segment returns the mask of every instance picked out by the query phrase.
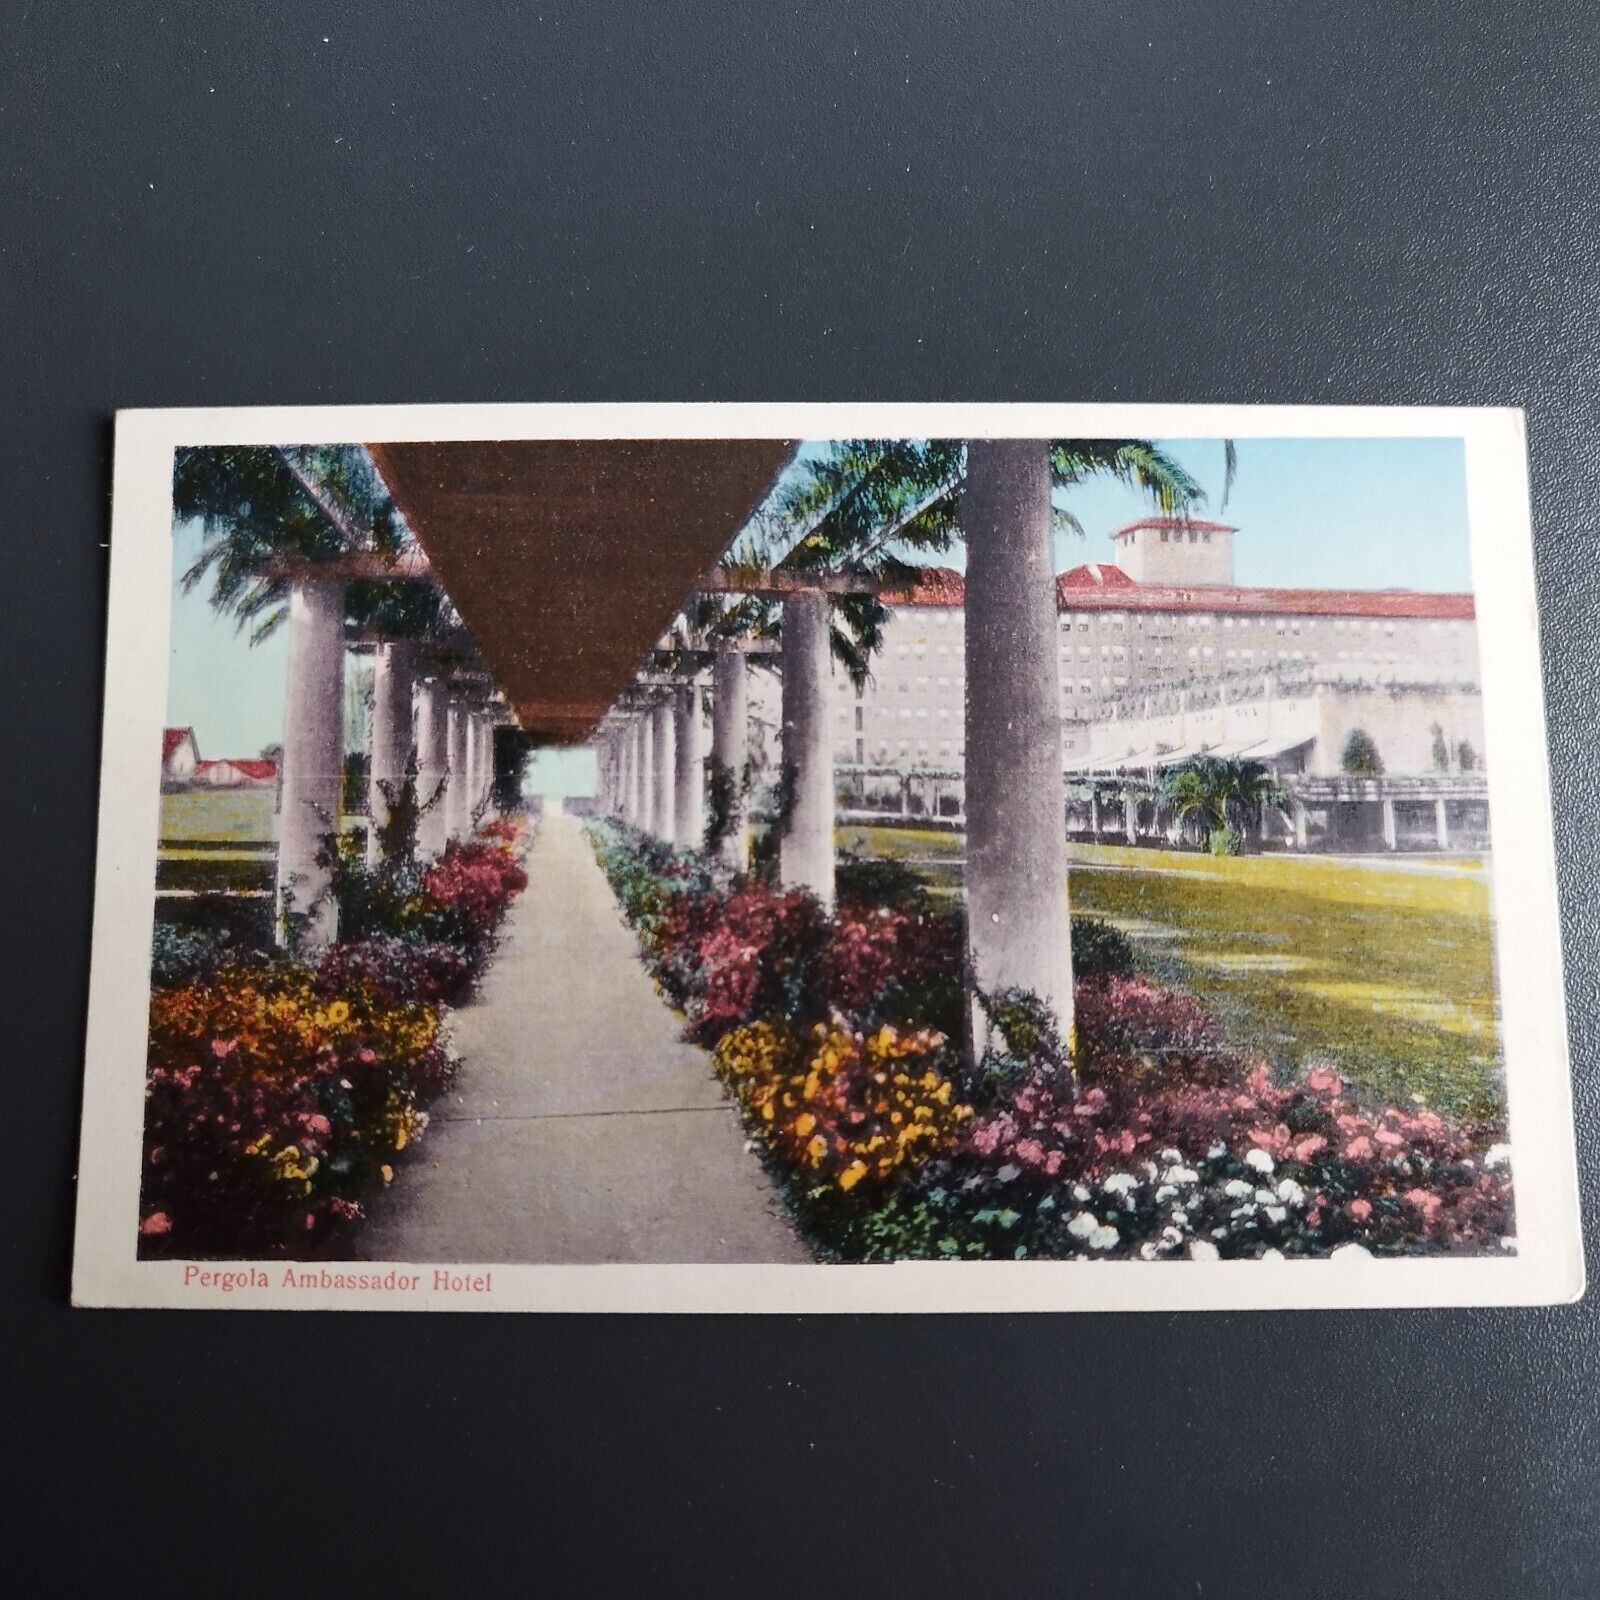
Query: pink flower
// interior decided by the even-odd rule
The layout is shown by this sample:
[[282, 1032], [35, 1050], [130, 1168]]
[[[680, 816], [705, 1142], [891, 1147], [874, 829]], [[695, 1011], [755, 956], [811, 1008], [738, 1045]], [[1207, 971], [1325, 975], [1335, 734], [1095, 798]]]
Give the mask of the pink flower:
[[1296, 1161], [1304, 1162], [1328, 1146], [1326, 1138], [1318, 1133], [1301, 1138], [1291, 1149]]
[[1334, 1094], [1342, 1089], [1342, 1080], [1338, 1072], [1331, 1068], [1321, 1067], [1308, 1073], [1305, 1080], [1307, 1086], [1314, 1094]]
[[1355, 1160], [1361, 1160], [1370, 1157], [1373, 1153], [1372, 1141], [1363, 1135], [1351, 1140], [1345, 1147], [1343, 1153], [1346, 1159]]
[[1426, 1221], [1431, 1221], [1442, 1205], [1442, 1199], [1438, 1194], [1419, 1188], [1413, 1188], [1405, 1193], [1402, 1198], [1421, 1211]]
[[1372, 1207], [1369, 1201], [1363, 1198], [1356, 1198], [1347, 1203], [1346, 1212], [1352, 1219], [1359, 1223], [1363, 1223], [1370, 1219], [1372, 1212]]
[[317, 1112], [306, 1119], [305, 1126], [308, 1131], [315, 1134], [328, 1134], [331, 1130], [331, 1125], [328, 1118]]
[[1044, 1165], [1046, 1158], [1046, 1153], [1041, 1142], [1033, 1138], [1018, 1140], [1014, 1148], [1016, 1158], [1027, 1166], [1037, 1167]]
[[158, 1211], [152, 1213], [142, 1220], [139, 1226], [139, 1234], [146, 1236], [156, 1236], [168, 1234], [172, 1229], [171, 1218], [164, 1212]]
[[230, 1039], [228, 1040], [212, 1040], [211, 1045], [211, 1051], [218, 1060], [223, 1059], [236, 1050], [238, 1040]]
[[1388, 1149], [1403, 1146], [1405, 1141], [1401, 1135], [1389, 1129], [1379, 1129], [1375, 1134], [1376, 1141]]

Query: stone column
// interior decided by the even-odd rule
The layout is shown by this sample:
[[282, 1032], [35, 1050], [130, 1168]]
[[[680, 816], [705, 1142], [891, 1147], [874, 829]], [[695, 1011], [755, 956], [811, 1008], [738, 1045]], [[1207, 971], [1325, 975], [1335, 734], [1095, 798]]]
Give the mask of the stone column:
[[833, 906], [835, 886], [834, 835], [835, 796], [827, 702], [830, 656], [830, 606], [826, 593], [807, 591], [784, 598], [782, 609], [782, 760], [793, 796], [788, 825], [780, 844], [780, 878], [785, 887], [808, 889], [829, 909]]
[[[967, 866], [966, 881], [969, 973], [979, 990], [1025, 989], [1049, 1004], [1066, 1039], [1072, 1038], [1073, 988], [1068, 909], [1057, 642], [1058, 620], [1052, 548], [1048, 447], [1044, 441], [969, 440], [960, 516], [967, 543], [965, 621]], [[974, 1006], [975, 1024], [986, 1030], [980, 1007]]]
[[470, 706], [467, 698], [460, 690], [450, 693], [448, 704], [448, 753], [449, 781], [445, 796], [446, 830], [450, 839], [463, 838], [469, 830], [470, 818], [469, 734]]
[[634, 812], [631, 820], [636, 827], [646, 832], [650, 831], [654, 787], [653, 782], [653, 745], [648, 707], [636, 716], [634, 726]]
[[418, 803], [425, 804], [434, 796], [432, 807], [420, 816], [418, 827], [418, 857], [436, 856], [445, 847], [448, 827], [447, 808], [449, 755], [448, 732], [447, 687], [441, 679], [434, 677], [418, 685], [416, 734], [418, 755]]
[[732, 642], [718, 645], [713, 659], [712, 760], [732, 783], [733, 823], [719, 844], [718, 858], [735, 872], [746, 871], [749, 859], [749, 831], [743, 785], [749, 750], [747, 666], [743, 653]]
[[1292, 811], [1295, 849], [1303, 854], [1308, 849], [1309, 829], [1308, 809], [1302, 801], [1295, 797], [1292, 801]]
[[489, 788], [491, 724], [491, 714], [486, 708], [476, 707], [469, 712], [468, 733], [469, 752], [468, 757], [469, 783], [467, 801], [470, 831], [470, 817], [486, 804]]
[[1448, 851], [1451, 847], [1450, 832], [1446, 798], [1440, 797], [1435, 802], [1436, 845], [1439, 850]]
[[373, 692], [368, 797], [368, 860], [375, 863], [379, 858], [378, 829], [388, 820], [389, 808], [384, 789], [398, 795], [405, 782], [407, 766], [415, 749], [413, 697], [416, 647], [408, 642], [379, 643], [373, 653]]
[[1390, 851], [1395, 851], [1398, 847], [1397, 824], [1393, 797], [1385, 795], [1381, 801], [1383, 837], [1385, 848]]
[[649, 715], [649, 734], [651, 745], [651, 786], [649, 831], [668, 845], [675, 841], [676, 757], [675, 728], [672, 704], [669, 699], [656, 702]]
[[285, 911], [309, 917], [301, 937], [312, 950], [327, 944], [336, 936], [336, 910], [328, 894], [330, 872], [316, 861], [326, 835], [336, 832], [343, 761], [343, 710], [344, 588], [339, 582], [297, 579], [290, 585], [286, 696], [282, 748], [282, 793], [277, 862], [278, 934], [281, 943], [288, 933]]
[[1124, 796], [1124, 819], [1126, 839], [1129, 846], [1137, 844], [1137, 801], [1131, 792], [1126, 792]]
[[676, 780], [674, 800], [674, 835], [679, 849], [699, 851], [703, 846], [705, 823], [705, 755], [700, 687], [692, 681], [676, 690], [672, 703], [676, 760]]

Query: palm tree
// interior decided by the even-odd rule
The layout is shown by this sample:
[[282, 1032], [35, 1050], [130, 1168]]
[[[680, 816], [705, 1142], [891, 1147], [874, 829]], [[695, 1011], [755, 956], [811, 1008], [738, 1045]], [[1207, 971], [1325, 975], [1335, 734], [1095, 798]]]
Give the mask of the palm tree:
[[1276, 775], [1261, 761], [1201, 755], [1172, 768], [1164, 777], [1161, 794], [1184, 829], [1193, 821], [1199, 824], [1200, 844], [1218, 854], [1244, 854], [1257, 836], [1267, 809], [1283, 810], [1287, 797]]
[[[313, 563], [363, 551], [394, 556], [414, 548], [412, 538], [366, 452], [359, 444], [303, 447], [188, 447], [176, 451], [173, 482], [174, 518], [202, 520], [204, 541], [198, 558], [182, 576], [186, 591], [211, 577], [211, 605], [251, 629], [252, 644], [274, 633], [286, 616], [289, 584], [278, 569], [287, 559]], [[346, 584], [347, 620], [397, 638], [428, 637], [445, 622], [439, 591], [428, 583], [361, 580]]]
[[[796, 472], [759, 513], [723, 563], [729, 575], [772, 568], [796, 574], [849, 572], [870, 581], [877, 590], [909, 589], [917, 582], [921, 557], [948, 552], [959, 539], [960, 490], [966, 473], [964, 440], [854, 440], [834, 441], [823, 454], [800, 461]], [[1052, 484], [1060, 492], [1095, 475], [1111, 476], [1143, 493], [1163, 513], [1183, 513], [1206, 499], [1198, 484], [1179, 464], [1148, 440], [1068, 440], [1049, 441]], [[866, 681], [889, 613], [876, 592], [833, 596], [832, 654], [856, 685]], [[770, 599], [698, 596], [682, 612], [674, 637], [774, 637], [777, 631], [779, 605]], [[1053, 506], [1054, 531], [1082, 534], [1083, 529], [1067, 507]], [[1232, 441], [1226, 443], [1224, 503], [1237, 465]]]

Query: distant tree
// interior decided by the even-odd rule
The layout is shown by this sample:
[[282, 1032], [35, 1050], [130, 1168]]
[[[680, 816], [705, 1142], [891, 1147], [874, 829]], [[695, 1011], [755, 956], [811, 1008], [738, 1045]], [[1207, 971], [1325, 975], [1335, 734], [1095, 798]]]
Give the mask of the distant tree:
[[1476, 770], [1478, 766], [1478, 755], [1470, 742], [1464, 739], [1458, 743], [1456, 750], [1457, 764], [1461, 772], [1470, 772]]
[[1182, 826], [1197, 825], [1202, 846], [1218, 854], [1244, 853], [1250, 841], [1256, 837], [1267, 809], [1283, 809], [1286, 796], [1275, 774], [1260, 761], [1199, 756], [1169, 771], [1163, 782], [1163, 796]]
[[1445, 772], [1449, 770], [1450, 762], [1450, 752], [1440, 725], [1436, 723], [1431, 727], [1432, 741], [1432, 761], [1436, 771]]
[[1341, 757], [1341, 768], [1345, 774], [1356, 777], [1369, 778], [1381, 776], [1384, 771], [1384, 765], [1375, 742], [1364, 729], [1356, 728], [1351, 730], [1345, 742]]

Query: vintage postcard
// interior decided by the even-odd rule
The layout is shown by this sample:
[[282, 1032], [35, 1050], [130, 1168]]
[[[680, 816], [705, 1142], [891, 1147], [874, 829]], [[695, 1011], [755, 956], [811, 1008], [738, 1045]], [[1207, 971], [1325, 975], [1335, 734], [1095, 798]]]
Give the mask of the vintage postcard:
[[695, 404], [136, 411], [118, 417], [99, 854], [74, 1296], [84, 1306], [498, 1310], [841, 1311], [1172, 1309], [1541, 1303], [1576, 1298], [1583, 1282], [1522, 417], [1514, 411], [1153, 406]]

